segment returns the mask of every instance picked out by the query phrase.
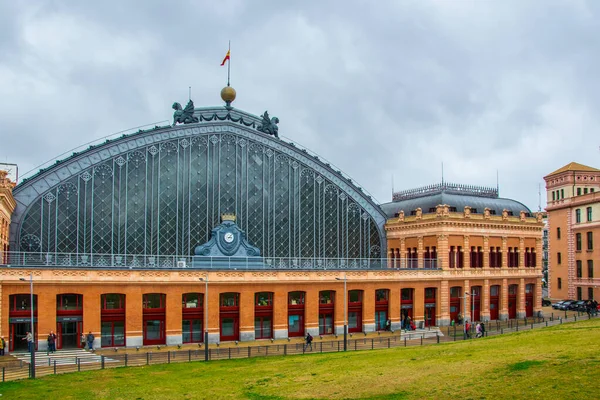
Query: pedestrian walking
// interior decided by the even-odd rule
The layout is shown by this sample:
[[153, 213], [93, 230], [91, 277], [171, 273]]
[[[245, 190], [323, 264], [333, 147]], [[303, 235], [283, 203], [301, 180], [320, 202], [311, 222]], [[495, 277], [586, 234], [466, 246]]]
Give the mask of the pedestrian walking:
[[26, 340], [27, 342], [28, 348], [28, 352], [31, 353], [34, 351], [34, 347], [33, 336], [31, 332], [27, 331], [26, 334], [26, 336], [21, 340]]
[[481, 331], [481, 323], [477, 323], [476, 328], [476, 338], [481, 338], [482, 334]]
[[5, 355], [5, 351], [6, 343], [3, 336], [2, 338], [1, 336], [0, 341], [0, 356], [4, 356]]
[[309, 333], [307, 333], [305, 340], [306, 342], [304, 346], [303, 352], [304, 351], [308, 351], [307, 350], [310, 345], [310, 350], [313, 351], [312, 344], [313, 338], [311, 334]]
[[469, 320], [465, 320], [465, 334], [466, 338], [471, 338], [470, 330], [471, 328], [471, 324], [467, 321]]
[[86, 338], [84, 334], [82, 333], [80, 337], [80, 340], [81, 348], [85, 349], [86, 345]]
[[86, 339], [88, 346], [88, 350], [92, 351], [94, 350], [93, 347], [94, 340], [95, 338], [91, 331], [90, 330], [86, 338]]
[[56, 350], [56, 334], [52, 331], [51, 330], [48, 336], [47, 341], [48, 348], [47, 353], [54, 353]]

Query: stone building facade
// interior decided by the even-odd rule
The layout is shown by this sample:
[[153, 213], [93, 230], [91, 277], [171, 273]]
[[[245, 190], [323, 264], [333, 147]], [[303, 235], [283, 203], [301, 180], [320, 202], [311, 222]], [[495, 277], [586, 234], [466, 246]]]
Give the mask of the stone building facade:
[[598, 269], [600, 265], [600, 212], [600, 170], [595, 168], [573, 162], [543, 177], [546, 181], [549, 242], [549, 296], [554, 299], [597, 299], [600, 295], [600, 281]]
[[[203, 331], [208, 331], [209, 342], [273, 339], [342, 333], [346, 322], [349, 332], [370, 332], [385, 329], [388, 319], [396, 330], [407, 316], [421, 326], [447, 325], [461, 313], [465, 319], [486, 320], [532, 316], [541, 309], [541, 221], [525, 206], [484, 188], [446, 184], [396, 193], [391, 203], [378, 204], [352, 180], [300, 146], [280, 140], [276, 134], [278, 118], [259, 117], [231, 108], [229, 99], [226, 107], [194, 109], [192, 104], [177, 108], [175, 119], [186, 123], [151, 129], [105, 142], [54, 164], [6, 192], [10, 221], [8, 253], [3, 246], [0, 270], [0, 334], [9, 339], [9, 350], [21, 348], [33, 306], [37, 339], [51, 330], [58, 332], [58, 348], [78, 347], [80, 333], [93, 331], [98, 346], [109, 347], [203, 342]], [[219, 231], [222, 216], [234, 219], [252, 254], [245, 258], [229, 251], [239, 240]], [[215, 239], [222, 253], [205, 255], [203, 245]], [[34, 302], [30, 302], [29, 283], [19, 280], [32, 275], [34, 283]]]

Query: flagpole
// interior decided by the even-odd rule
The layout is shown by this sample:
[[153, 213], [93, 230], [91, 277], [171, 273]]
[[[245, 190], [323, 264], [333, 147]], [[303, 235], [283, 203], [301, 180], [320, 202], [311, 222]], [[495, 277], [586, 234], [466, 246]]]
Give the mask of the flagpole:
[[229, 56], [228, 65], [228, 73], [227, 86], [230, 86], [230, 66], [231, 62], [230, 49], [230, 43], [231, 41], [229, 39], [229, 45], [228, 52]]

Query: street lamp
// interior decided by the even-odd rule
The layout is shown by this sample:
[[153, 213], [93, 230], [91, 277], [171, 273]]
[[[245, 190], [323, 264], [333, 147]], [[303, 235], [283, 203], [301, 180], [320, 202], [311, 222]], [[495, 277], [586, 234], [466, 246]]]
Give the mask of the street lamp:
[[[30, 351], [30, 377], [35, 379], [35, 343], [34, 320], [34, 306], [33, 283], [33, 275], [34, 274], [30, 273], [30, 299], [31, 321], [31, 330], [30, 332], [32, 336], [32, 343]], [[20, 281], [26, 281], [26, 278], [20, 278]]]
[[[344, 351], [347, 351], [347, 334], [348, 330], [347, 323], [347, 277], [345, 272], [344, 275], [344, 279], [343, 277], [344, 285]], [[334, 278], [337, 280], [342, 280], [342, 278]]]
[[208, 283], [209, 281], [208, 276], [207, 272], [205, 278], [199, 278], [199, 280], [205, 282], [204, 311], [204, 321], [205, 331], [204, 335], [205, 353], [205, 361], [208, 361], [209, 357], [208, 340], [209, 335], [208, 328]]
[[[471, 319], [471, 324], [473, 324], [474, 312], [475, 308], [475, 304], [473, 300], [476, 294], [475, 290], [474, 289], [472, 293], [465, 292], [464, 310], [465, 315], [466, 317], [466, 300], [467, 296], [471, 296], [471, 306], [472, 304], [471, 312], [470, 321]], [[465, 336], [466, 334], [466, 322], [465, 324]]]

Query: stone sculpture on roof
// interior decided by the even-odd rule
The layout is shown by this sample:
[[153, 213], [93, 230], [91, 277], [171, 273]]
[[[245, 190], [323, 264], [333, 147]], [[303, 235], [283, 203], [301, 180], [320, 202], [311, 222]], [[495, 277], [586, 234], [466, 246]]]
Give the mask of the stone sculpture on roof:
[[279, 123], [279, 119], [276, 117], [271, 118], [266, 110], [262, 116], [262, 124], [257, 127], [257, 130], [264, 133], [278, 137], [278, 128], [277, 124]]
[[183, 110], [180, 103], [176, 102], [171, 106], [175, 111], [173, 115], [173, 127], [178, 123], [188, 124], [191, 123], [196, 123], [200, 120], [192, 114], [194, 114], [194, 104], [191, 98]]

